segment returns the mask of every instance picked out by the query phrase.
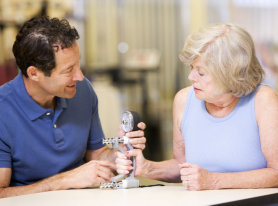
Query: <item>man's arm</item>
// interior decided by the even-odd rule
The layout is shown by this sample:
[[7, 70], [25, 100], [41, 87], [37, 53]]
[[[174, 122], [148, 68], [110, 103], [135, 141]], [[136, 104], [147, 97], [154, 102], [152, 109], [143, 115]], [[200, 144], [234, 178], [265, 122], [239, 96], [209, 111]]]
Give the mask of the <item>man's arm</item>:
[[96, 150], [87, 150], [86, 153], [85, 157], [85, 161], [88, 162], [92, 160], [108, 160], [112, 162], [114, 162], [116, 157], [115, 158], [116, 149], [112, 149], [107, 146], [105, 146], [101, 148]]
[[29, 194], [31, 193], [43, 191], [42, 187], [41, 189], [42, 186], [35, 185], [11, 187], [9, 187], [12, 172], [11, 168], [0, 168], [0, 196], [1, 198], [6, 197], [19, 195], [24, 194]]
[[[22, 186], [17, 186], [9, 187], [12, 172], [10, 168], [0, 168], [0, 197], [6, 197], [41, 192], [59, 190], [74, 188], [84, 188], [89, 187], [100, 184], [100, 183], [110, 181], [110, 178], [115, 175], [112, 173], [112, 169], [115, 169], [114, 161], [116, 157], [115, 149], [110, 149], [106, 146], [96, 150], [88, 150], [86, 153], [85, 159], [87, 163], [79, 167], [69, 171], [52, 176], [42, 180], [30, 185]], [[144, 149], [146, 139], [145, 139], [143, 130], [146, 128], [145, 124], [141, 122], [138, 126], [141, 130], [130, 132], [126, 134], [121, 134], [130, 137], [130, 142], [135, 148]]]
[[113, 174], [111, 171], [111, 163], [108, 161], [91, 161], [79, 167], [72, 170], [55, 175], [42, 180], [30, 185], [22, 186], [15, 186], [11, 187], [9, 186], [12, 172], [11, 168], [0, 168], [0, 198], [12, 196], [28, 194], [40, 192], [59, 190], [74, 188], [83, 188], [90, 187], [94, 185], [97, 185], [103, 182], [109, 181]]

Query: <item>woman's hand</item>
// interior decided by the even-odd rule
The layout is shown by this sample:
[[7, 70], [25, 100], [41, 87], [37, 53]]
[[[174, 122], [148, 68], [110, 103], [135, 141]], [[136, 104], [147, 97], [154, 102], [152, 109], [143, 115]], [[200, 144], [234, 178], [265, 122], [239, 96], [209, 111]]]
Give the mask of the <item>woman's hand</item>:
[[200, 167], [200, 166], [188, 163], [182, 163], [184, 164], [179, 164], [180, 170], [181, 179], [184, 186], [189, 190], [200, 190], [217, 189], [216, 184], [215, 178], [214, 177], [214, 173], [212, 173]]
[[118, 137], [126, 136], [127, 137], [130, 139], [129, 142], [134, 148], [144, 150], [145, 148], [146, 138], [144, 136], [144, 131], [146, 127], [146, 124], [142, 122], [141, 122], [137, 125], [140, 130], [133, 131], [126, 133], [125, 133], [121, 127], [119, 128], [118, 133]]
[[122, 152], [117, 152], [116, 164], [117, 172], [120, 174], [129, 174], [130, 171], [134, 169], [132, 166], [132, 162], [129, 158], [133, 156], [134, 157], [136, 161], [136, 165], [135, 176], [142, 176], [143, 174], [145, 165], [147, 161], [144, 157], [142, 153], [142, 150], [138, 149], [132, 149], [134, 150], [127, 151], [126, 154], [120, 153]]
[[145, 162], [145, 159], [142, 153], [142, 151], [145, 147], [146, 139], [144, 136], [144, 131], [146, 127], [145, 123], [141, 122], [137, 125], [140, 130], [134, 131], [133, 131], [126, 133], [125, 133], [120, 126], [118, 133], [118, 137], [120, 137], [125, 136], [129, 138], [129, 143], [135, 148], [132, 150], [126, 151], [126, 153], [124, 154], [120, 152], [117, 152], [116, 164], [117, 172], [120, 174], [129, 174], [130, 171], [134, 169], [132, 166], [132, 162], [129, 157], [134, 157], [136, 162], [136, 167], [135, 176], [139, 176], [142, 172], [143, 170], [143, 166]]

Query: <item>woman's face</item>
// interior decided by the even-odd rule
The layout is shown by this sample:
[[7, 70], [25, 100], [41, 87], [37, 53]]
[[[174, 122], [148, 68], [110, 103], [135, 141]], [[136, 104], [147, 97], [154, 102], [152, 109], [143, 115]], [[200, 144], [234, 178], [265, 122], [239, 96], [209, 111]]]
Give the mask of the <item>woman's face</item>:
[[192, 83], [196, 98], [209, 102], [215, 102], [220, 96], [224, 94], [220, 87], [218, 85], [213, 76], [209, 73], [208, 68], [204, 63], [201, 58], [198, 57], [191, 65], [191, 71], [188, 77], [188, 78]]

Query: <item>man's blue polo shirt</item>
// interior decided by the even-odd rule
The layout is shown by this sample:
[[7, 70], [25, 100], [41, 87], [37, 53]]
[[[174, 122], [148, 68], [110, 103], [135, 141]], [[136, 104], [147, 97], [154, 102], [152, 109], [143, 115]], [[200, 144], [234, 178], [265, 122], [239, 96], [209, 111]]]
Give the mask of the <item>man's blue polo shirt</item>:
[[14, 79], [0, 88], [0, 167], [7, 167], [12, 169], [12, 176], [10, 185], [23, 185], [30, 184], [42, 179], [77, 167], [84, 163], [83, 161], [86, 150], [94, 150], [103, 147], [102, 140], [104, 136], [98, 114], [98, 102], [97, 97], [89, 81], [85, 78], [82, 82], [78, 82], [76, 95], [71, 99], [57, 98], [56, 109], [45, 109], [40, 106], [27, 94], [21, 73]]

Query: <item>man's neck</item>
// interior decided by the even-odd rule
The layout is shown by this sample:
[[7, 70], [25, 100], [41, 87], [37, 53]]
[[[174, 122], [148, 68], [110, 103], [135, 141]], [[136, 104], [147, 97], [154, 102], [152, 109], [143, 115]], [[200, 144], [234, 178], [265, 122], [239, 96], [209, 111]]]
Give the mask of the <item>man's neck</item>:
[[37, 103], [42, 107], [47, 109], [50, 108], [55, 109], [56, 100], [55, 96], [47, 95], [41, 88], [37, 83], [24, 76], [23, 77], [23, 78], [26, 90], [30, 97]]

